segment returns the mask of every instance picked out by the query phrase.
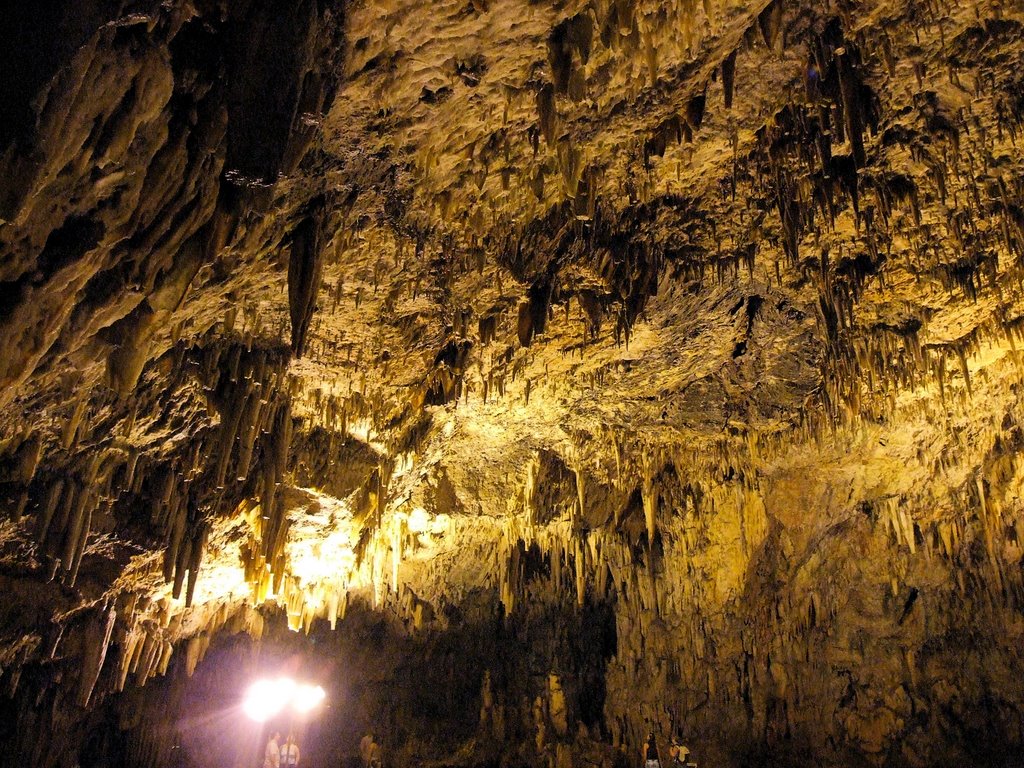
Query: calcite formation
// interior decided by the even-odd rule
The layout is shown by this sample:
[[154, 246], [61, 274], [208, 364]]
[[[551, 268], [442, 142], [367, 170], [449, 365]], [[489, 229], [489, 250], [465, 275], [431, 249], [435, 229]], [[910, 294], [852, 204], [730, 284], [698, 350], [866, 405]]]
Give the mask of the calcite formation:
[[246, 749], [218, 743], [246, 676], [273, 663], [318, 675], [338, 704], [305, 730], [310, 764], [356, 761], [360, 736], [374, 729], [390, 766], [629, 766], [652, 730], [663, 750], [680, 736], [703, 765], [1016, 765], [1024, 736], [1024, 410], [1024, 10], [1018, 2], [722, 0], [178, 0], [107, 3], [24, 3], [3, 16], [0, 60], [0, 378], [0, 680], [4, 761], [27, 767], [247, 763]]

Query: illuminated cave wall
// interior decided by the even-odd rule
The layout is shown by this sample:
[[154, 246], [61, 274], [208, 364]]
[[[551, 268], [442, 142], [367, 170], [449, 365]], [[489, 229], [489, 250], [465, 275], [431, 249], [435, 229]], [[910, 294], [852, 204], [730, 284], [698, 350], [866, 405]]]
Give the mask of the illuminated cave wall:
[[[592, 732], [594, 741], [579, 742], [591, 752], [613, 756], [615, 751], [597, 744], [603, 735], [604, 668], [615, 647], [614, 617], [609, 605], [589, 606], [577, 613], [565, 605], [548, 604], [506, 622], [489, 595], [480, 595], [462, 610], [476, 607], [447, 632], [411, 636], [378, 612], [357, 606], [337, 631], [321, 626], [305, 636], [289, 632], [282, 617], [271, 623], [259, 643], [247, 635], [224, 635], [213, 642], [202, 663], [189, 676], [183, 662], [172, 664], [166, 676], [95, 709], [82, 724], [82, 767], [106, 765], [235, 765], [252, 760], [273, 731], [295, 732], [307, 765], [359, 766], [358, 740], [371, 731], [384, 749], [388, 765], [410, 765], [438, 759], [489, 765], [533, 765], [553, 757], [558, 741]], [[283, 675], [324, 684], [327, 694], [325, 706], [304, 717], [287, 710], [263, 724], [251, 723], [240, 706], [249, 683], [257, 679]], [[538, 724], [549, 733], [539, 743], [536, 738]]]
[[[1021, 365], [1024, 240], [1024, 16], [1018, 2], [857, 2], [412, 0], [348, 3], [325, 0], [143, 0], [116, 4], [28, 2], [0, 17], [0, 100], [11, 112], [0, 128], [0, 685], [5, 765], [63, 768], [94, 761], [161, 767], [183, 758], [175, 737], [195, 711], [234, 700], [255, 648], [295, 656], [336, 683], [351, 672], [353, 719], [316, 737], [326, 765], [350, 756], [355, 725], [386, 729], [393, 767], [496, 764], [562, 768], [632, 763], [645, 731], [683, 731], [702, 765], [1015, 765], [1024, 734]], [[199, 745], [190, 752], [199, 765], [228, 759]]]

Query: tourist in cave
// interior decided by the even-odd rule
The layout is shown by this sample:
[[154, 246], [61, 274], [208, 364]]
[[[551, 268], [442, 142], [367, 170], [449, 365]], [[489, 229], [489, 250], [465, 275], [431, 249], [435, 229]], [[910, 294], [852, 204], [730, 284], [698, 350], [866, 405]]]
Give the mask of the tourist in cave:
[[359, 751], [362, 768], [368, 768], [370, 759], [370, 749], [373, 742], [373, 737], [372, 733], [366, 733], [361, 739], [359, 743]]
[[690, 750], [682, 742], [682, 738], [677, 736], [672, 739], [670, 750], [670, 756], [672, 768], [682, 768], [688, 764], [688, 758], [690, 754]]
[[381, 751], [380, 746], [375, 740], [374, 734], [371, 732], [364, 735], [360, 742], [360, 755], [363, 768], [379, 768], [381, 764]]
[[300, 760], [300, 752], [293, 733], [290, 732], [285, 743], [281, 748], [280, 753], [280, 768], [296, 768]]
[[275, 731], [272, 735], [266, 746], [263, 768], [279, 768], [281, 761], [281, 756], [279, 743], [280, 733]]
[[642, 751], [645, 762], [645, 768], [660, 768], [660, 760], [655, 735], [652, 730], [648, 736]]

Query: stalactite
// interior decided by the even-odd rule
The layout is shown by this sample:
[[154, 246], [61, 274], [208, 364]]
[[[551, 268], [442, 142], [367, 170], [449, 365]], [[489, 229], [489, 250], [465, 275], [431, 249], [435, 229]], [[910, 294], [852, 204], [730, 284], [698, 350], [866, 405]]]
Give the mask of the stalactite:
[[293, 232], [288, 271], [288, 288], [291, 325], [291, 348], [296, 357], [302, 356], [310, 323], [315, 309], [321, 280], [324, 251], [322, 241], [327, 202], [322, 195], [308, 203], [306, 216]]
[[736, 59], [738, 50], [734, 50], [721, 62], [721, 70], [724, 98], [724, 103], [727, 110], [732, 108], [734, 92], [735, 74]]
[[693, 131], [697, 131], [702, 124], [705, 112], [706, 102], [706, 85], [703, 91], [689, 99], [686, 106], [685, 117], [687, 123]]
[[65, 486], [65, 482], [64, 478], [57, 478], [49, 487], [44, 505], [42, 514], [39, 517], [39, 522], [37, 530], [37, 537], [39, 541], [44, 542], [46, 541], [51, 522], [59, 503], [63, 497]]
[[204, 521], [199, 524], [198, 531], [194, 532], [188, 563], [188, 578], [186, 596], [186, 607], [191, 607], [193, 603], [196, 585], [209, 530], [208, 524]]
[[72, 413], [65, 425], [62, 432], [60, 440], [60, 447], [65, 450], [69, 450], [72, 446], [74, 442], [87, 408], [89, 398], [87, 393], [82, 392], [75, 401]]
[[773, 0], [759, 15], [757, 20], [765, 45], [770, 48], [774, 48], [782, 25], [784, 10], [784, 5], [783, 0]]
[[549, 84], [544, 84], [538, 92], [536, 100], [540, 132], [549, 148], [555, 148], [557, 128], [557, 114], [553, 87]]
[[110, 608], [89, 619], [86, 625], [83, 642], [85, 646], [79, 680], [77, 699], [79, 706], [84, 707], [88, 706], [106, 657], [112, 634], [116, 617], [115, 609]]

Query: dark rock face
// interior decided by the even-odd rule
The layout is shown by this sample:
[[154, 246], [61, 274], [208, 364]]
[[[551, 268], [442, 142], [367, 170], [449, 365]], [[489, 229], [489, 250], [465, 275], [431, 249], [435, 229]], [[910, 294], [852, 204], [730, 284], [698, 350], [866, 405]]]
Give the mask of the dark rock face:
[[0, 104], [0, 415], [0, 679], [5, 760], [26, 766], [221, 764], [252, 748], [195, 723], [236, 702], [246, 676], [274, 668], [321, 679], [340, 705], [305, 726], [310, 765], [354, 762], [365, 730], [381, 735], [389, 765], [613, 766], [633, 764], [646, 732], [683, 735], [702, 765], [1014, 765], [1024, 737], [1024, 569], [1021, 449], [1021, 266], [1024, 261], [1024, 13], [1013, 3], [832, 5], [624, 0], [551, 4], [493, 0], [142, 2], [23, 4], [0, 18]]

